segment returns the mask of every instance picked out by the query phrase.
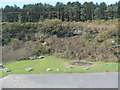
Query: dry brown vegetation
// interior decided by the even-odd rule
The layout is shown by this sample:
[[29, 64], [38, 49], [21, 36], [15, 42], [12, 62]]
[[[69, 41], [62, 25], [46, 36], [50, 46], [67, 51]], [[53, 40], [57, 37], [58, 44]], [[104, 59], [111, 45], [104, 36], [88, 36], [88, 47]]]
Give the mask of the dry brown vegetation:
[[[74, 59], [73, 58], [81, 60], [97, 61], [114, 62], [118, 61], [118, 59], [115, 53], [119, 53], [118, 48], [113, 48], [114, 45], [117, 45], [118, 43], [117, 39], [118, 33], [118, 23], [113, 21], [103, 21], [99, 22], [94, 21], [90, 22], [86, 22], [82, 23], [83, 22], [73, 23], [72, 23], [68, 25], [76, 30], [83, 32], [82, 35], [78, 36], [69, 37], [63, 38], [53, 38], [55, 37], [50, 38], [47, 40], [54, 49], [53, 48], [54, 55], [58, 56], [59, 57], [70, 58]], [[115, 41], [115, 43], [113, 46], [112, 42], [113, 41]], [[96, 33], [92, 32], [94, 31], [99, 31]]]
[[39, 40], [39, 42], [35, 41], [31, 41], [23, 42], [17, 39], [13, 39], [9, 44], [10, 45], [6, 45], [2, 47], [2, 59], [3, 63], [10, 62], [8, 61], [23, 60], [29, 58], [27, 57], [37, 56], [50, 53], [51, 47], [47, 45], [43, 45], [43, 42], [42, 44]]

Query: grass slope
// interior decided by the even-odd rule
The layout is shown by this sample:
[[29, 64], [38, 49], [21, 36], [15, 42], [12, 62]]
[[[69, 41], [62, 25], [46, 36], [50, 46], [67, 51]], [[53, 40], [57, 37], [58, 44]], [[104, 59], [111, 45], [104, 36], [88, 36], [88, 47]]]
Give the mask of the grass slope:
[[[2, 72], [2, 70], [0, 70], [0, 76], [3, 77], [10, 74], [52, 74], [67, 73], [89, 73], [104, 72], [114, 72], [118, 71], [118, 63], [108, 63], [98, 62], [94, 62], [93, 65], [89, 66], [73, 66], [73, 68], [71, 69], [65, 68], [65, 66], [72, 66], [68, 64], [69, 62], [74, 61], [76, 60], [62, 59], [64, 58], [57, 58], [53, 56], [47, 56], [43, 59], [29, 60], [18, 61], [12, 62], [11, 62], [4, 64], [7, 68], [11, 69], [11, 72]], [[29, 67], [33, 68], [33, 71], [28, 72], [24, 70]], [[46, 69], [48, 68], [52, 68], [52, 71], [47, 72]], [[83, 70], [84, 67], [90, 67], [90, 69], [88, 70]], [[58, 68], [61, 70], [59, 71], [55, 70]]]

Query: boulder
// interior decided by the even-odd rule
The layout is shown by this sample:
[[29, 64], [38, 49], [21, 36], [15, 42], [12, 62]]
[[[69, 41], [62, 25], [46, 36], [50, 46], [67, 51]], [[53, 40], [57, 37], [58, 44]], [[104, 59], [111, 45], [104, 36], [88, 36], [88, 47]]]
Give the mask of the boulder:
[[83, 68], [83, 70], [87, 70], [91, 68], [87, 67], [85, 68]]
[[0, 64], [0, 68], [6, 68], [1, 64]]
[[7, 68], [3, 68], [5, 69], [2, 71], [6, 72], [10, 72], [11, 70]]
[[51, 70], [53, 69], [50, 68], [46, 69], [46, 71], [53, 71]]
[[64, 68], [70, 68], [70, 69], [74, 67], [70, 66], [67, 66]]
[[46, 45], [48, 43], [44, 42], [43, 45]]
[[33, 69], [29, 67], [25, 69], [27, 70], [25, 71], [32, 71]]
[[37, 58], [33, 57], [29, 57], [29, 60], [35, 60]]
[[44, 58], [44, 56], [39, 56], [38, 59], [40, 59]]
[[112, 41], [112, 44], [115, 44], [115, 41]]
[[60, 71], [60, 69], [58, 68], [55, 70]]
[[116, 54], [117, 57], [120, 57], [120, 54]]

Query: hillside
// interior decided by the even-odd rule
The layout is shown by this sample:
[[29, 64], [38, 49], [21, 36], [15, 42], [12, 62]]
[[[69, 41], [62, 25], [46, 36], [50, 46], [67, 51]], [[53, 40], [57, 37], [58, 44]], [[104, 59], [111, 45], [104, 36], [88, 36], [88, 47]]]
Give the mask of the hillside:
[[97, 61], [112, 62], [116, 62], [118, 61], [118, 57], [120, 53], [118, 50], [119, 45], [118, 42], [118, 35], [119, 37], [118, 28], [118, 20], [107, 20], [109, 21], [101, 20], [94, 20], [90, 21], [90, 20], [83, 22], [61, 22], [63, 21], [56, 19], [52, 19], [54, 20], [46, 20], [42, 22], [38, 22], [34, 23], [33, 22], [21, 23], [13, 22], [15, 23], [9, 23], [3, 22], [2, 24], [3, 28], [2, 32], [3, 38], [2, 37], [3, 45], [3, 62], [4, 62], [22, 59], [32, 56], [47, 55], [54, 55], [58, 57], [59, 57], [82, 60], [91, 61]]

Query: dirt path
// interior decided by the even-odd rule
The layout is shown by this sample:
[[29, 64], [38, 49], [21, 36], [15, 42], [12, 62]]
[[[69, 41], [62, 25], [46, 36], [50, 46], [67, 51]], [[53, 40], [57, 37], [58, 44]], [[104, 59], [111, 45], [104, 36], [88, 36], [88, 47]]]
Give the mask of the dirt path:
[[2, 80], [2, 87], [5, 88], [118, 88], [118, 73], [116, 72], [112, 72], [114, 73], [88, 73], [72, 74], [22, 74], [12, 75], [12, 74], [5, 77], [4, 78], [0, 79], [0, 83]]

